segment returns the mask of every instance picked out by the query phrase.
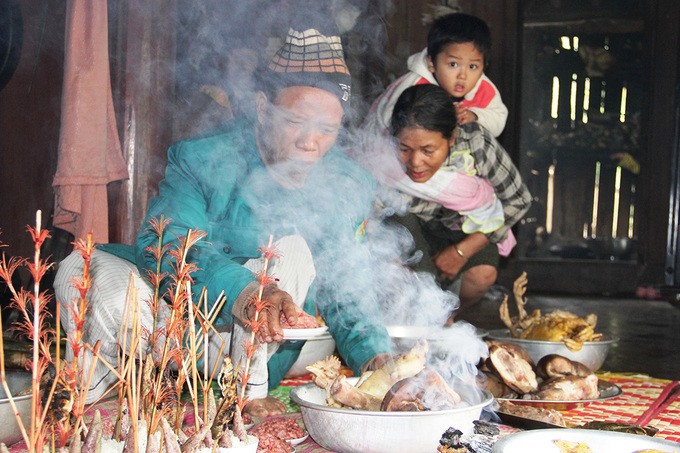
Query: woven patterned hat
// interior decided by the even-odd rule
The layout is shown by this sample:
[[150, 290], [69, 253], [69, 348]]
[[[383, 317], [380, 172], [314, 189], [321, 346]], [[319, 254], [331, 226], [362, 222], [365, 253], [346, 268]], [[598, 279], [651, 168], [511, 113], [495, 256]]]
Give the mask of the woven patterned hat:
[[351, 92], [351, 77], [344, 58], [340, 37], [335, 35], [328, 36], [323, 34], [315, 28], [310, 28], [300, 31], [290, 28], [283, 45], [272, 58], [268, 65], [268, 70], [274, 73], [280, 86], [311, 86], [327, 90], [338, 96], [343, 107], [348, 106]]

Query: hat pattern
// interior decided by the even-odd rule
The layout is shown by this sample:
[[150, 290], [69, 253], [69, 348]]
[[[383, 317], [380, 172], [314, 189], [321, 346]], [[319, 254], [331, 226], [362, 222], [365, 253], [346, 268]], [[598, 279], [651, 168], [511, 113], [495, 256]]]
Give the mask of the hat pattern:
[[312, 76], [337, 83], [335, 91], [339, 89], [340, 99], [345, 102], [349, 100], [350, 92], [350, 74], [344, 58], [341, 40], [339, 36], [327, 36], [313, 28], [302, 31], [298, 31], [291, 28], [288, 32], [284, 44], [270, 60], [268, 67], [273, 72], [293, 76], [294, 74]]

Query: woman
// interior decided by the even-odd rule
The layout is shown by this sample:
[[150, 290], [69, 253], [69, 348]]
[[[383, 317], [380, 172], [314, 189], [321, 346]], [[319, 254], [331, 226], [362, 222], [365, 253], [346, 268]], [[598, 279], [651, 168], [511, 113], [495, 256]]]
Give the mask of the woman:
[[[477, 125], [467, 125], [456, 128], [456, 112], [450, 96], [437, 85], [426, 84], [411, 87], [404, 91], [396, 102], [390, 125], [390, 132], [397, 139], [399, 168], [388, 165], [382, 176], [385, 183], [410, 197], [409, 214], [397, 220], [406, 226], [414, 236], [417, 246], [430, 255], [417, 264], [417, 269], [433, 272], [444, 286], [454, 282], [460, 285], [459, 295], [461, 304], [458, 313], [478, 301], [496, 281], [499, 253], [507, 256], [515, 245], [505, 208], [504, 197], [497, 196], [498, 188], [482, 177], [484, 166], [479, 166], [474, 144], [479, 141], [468, 141], [475, 133], [488, 134]], [[526, 206], [521, 215], [528, 209], [528, 192], [519, 179], [517, 196]], [[514, 183], [520, 177], [513, 165], [510, 178]], [[504, 152], [494, 139], [490, 150]], [[504, 229], [508, 232], [499, 237], [493, 237], [493, 233]], [[465, 140], [458, 141], [461, 132]]]

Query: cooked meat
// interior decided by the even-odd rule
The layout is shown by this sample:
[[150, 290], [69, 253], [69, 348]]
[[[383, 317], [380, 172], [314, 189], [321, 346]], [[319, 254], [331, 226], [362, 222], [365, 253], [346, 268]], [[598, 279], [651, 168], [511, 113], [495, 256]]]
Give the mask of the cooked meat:
[[560, 412], [555, 410], [542, 408], [521, 404], [517, 404], [507, 401], [499, 401], [499, 412], [533, 420], [544, 422], [559, 426], [566, 427], [566, 423], [563, 418]]
[[539, 389], [530, 399], [536, 399], [560, 401], [566, 401], [595, 399], [599, 398], [598, 379], [595, 374], [591, 374], [585, 377], [575, 376], [569, 376], [552, 378], [542, 383]]
[[516, 392], [511, 389], [495, 374], [490, 372], [486, 372], [482, 371], [477, 378], [477, 384], [479, 388], [489, 391], [495, 398], [515, 398], [518, 396]]
[[538, 388], [538, 383], [531, 364], [518, 355], [516, 355], [510, 350], [497, 345], [491, 345], [489, 349], [489, 367], [493, 369], [508, 387], [522, 394], [533, 392]]
[[530, 364], [533, 368], [534, 364], [533, 360], [527, 352], [523, 347], [519, 345], [514, 343], [495, 340], [486, 340], [486, 342], [489, 347], [492, 345], [496, 345], [508, 350], [514, 355], [520, 357]]
[[437, 372], [430, 368], [425, 368], [415, 376], [402, 380], [393, 385], [384, 398], [381, 405], [381, 411], [409, 411], [442, 410], [455, 408], [461, 402], [461, 398], [446, 382]]
[[547, 379], [555, 377], [570, 376], [579, 376], [584, 377], [593, 373], [587, 366], [579, 362], [573, 361], [563, 356], [556, 354], [549, 354], [540, 359], [536, 366], [537, 374], [541, 377]]
[[329, 392], [334, 401], [353, 408], [358, 409], [374, 411], [379, 411], [381, 406], [382, 398], [368, 393], [349, 383], [344, 375], [338, 375], [330, 386]]
[[408, 377], [414, 376], [424, 368], [425, 364], [426, 355], [428, 348], [427, 342], [421, 341], [408, 352], [385, 364], [381, 367], [374, 371], [365, 379], [363, 374], [356, 386], [360, 389], [376, 397], [381, 401], [393, 385], [397, 382]]

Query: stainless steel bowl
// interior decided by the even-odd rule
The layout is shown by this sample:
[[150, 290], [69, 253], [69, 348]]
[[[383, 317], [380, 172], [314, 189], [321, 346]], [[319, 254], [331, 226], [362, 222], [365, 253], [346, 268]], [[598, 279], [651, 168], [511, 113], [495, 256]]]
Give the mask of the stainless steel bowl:
[[[6, 371], [6, 378], [11, 395], [12, 394], [14, 402], [21, 417], [23, 425], [26, 427], [30, 424], [31, 400], [31, 394], [16, 396], [19, 393], [31, 387], [31, 374], [25, 371], [11, 370]], [[22, 438], [14, 413], [3, 387], [0, 385], [0, 421], [0, 441], [6, 445], [9, 446], [21, 440]]]
[[391, 338], [397, 352], [403, 353], [408, 351], [414, 347], [417, 341], [423, 339], [427, 341], [431, 349], [438, 355], [445, 354], [452, 345], [460, 344], [464, 338], [482, 338], [489, 333], [463, 321], [459, 321], [448, 327], [434, 325], [430, 326], [388, 325], [386, 329]]
[[[300, 406], [305, 427], [316, 442], [324, 448], [341, 453], [430, 453], [437, 450], [441, 436], [451, 426], [465, 433], [472, 433], [473, 421], [478, 419], [483, 408], [493, 401], [491, 394], [477, 389], [469, 389], [465, 393], [457, 389], [468, 406], [460, 408], [442, 411], [404, 412], [386, 412], [368, 411], [331, 407], [325, 405], [325, 391], [311, 383], [292, 389], [290, 396], [293, 401]], [[358, 378], [349, 378], [350, 382], [355, 383]]]
[[297, 359], [289, 371], [287, 372], [286, 377], [297, 377], [310, 373], [305, 369], [309, 365], [323, 359], [332, 354], [335, 350], [335, 341], [329, 332], [324, 334], [307, 340], [303, 346]]
[[512, 337], [507, 329], [498, 329], [489, 331], [488, 339], [493, 340], [510, 342], [518, 345], [525, 349], [534, 362], [536, 363], [543, 357], [550, 354], [558, 354], [583, 364], [594, 371], [600, 369], [606, 358], [611, 345], [616, 342], [619, 338], [611, 338], [606, 336], [600, 341], [585, 342], [581, 350], [577, 351], [572, 351], [562, 342], [531, 340], [521, 339]]

